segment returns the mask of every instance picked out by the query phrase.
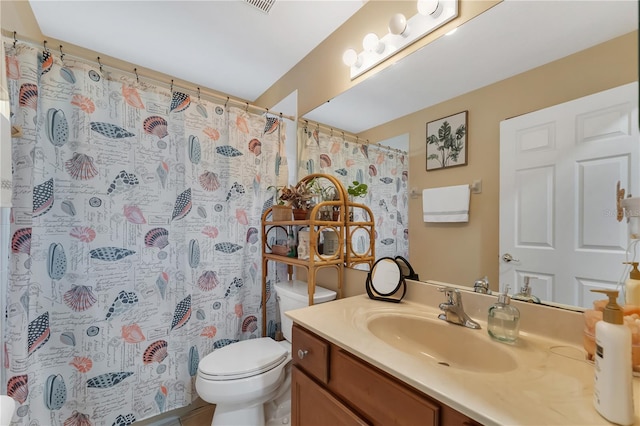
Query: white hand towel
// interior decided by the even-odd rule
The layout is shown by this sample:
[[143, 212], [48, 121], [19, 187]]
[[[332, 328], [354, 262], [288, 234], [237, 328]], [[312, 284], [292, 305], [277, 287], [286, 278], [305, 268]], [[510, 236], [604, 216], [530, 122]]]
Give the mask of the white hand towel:
[[423, 191], [423, 214], [424, 222], [468, 222], [469, 218], [470, 185], [459, 185], [454, 186], [425, 189]]

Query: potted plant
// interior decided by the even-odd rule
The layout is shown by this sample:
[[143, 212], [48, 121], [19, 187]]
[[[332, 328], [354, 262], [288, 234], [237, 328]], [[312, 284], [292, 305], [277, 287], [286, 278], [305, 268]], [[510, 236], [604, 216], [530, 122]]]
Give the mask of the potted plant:
[[[308, 182], [308, 186], [315, 195], [319, 202], [336, 201], [340, 200], [339, 194], [337, 188], [332, 184], [324, 186], [315, 178]], [[336, 221], [339, 215], [339, 206], [334, 206], [329, 205], [325, 206], [321, 206], [319, 213], [320, 219], [328, 221], [332, 220]]]
[[[347, 187], [347, 192], [349, 196], [349, 202], [353, 202], [356, 197], [364, 197], [368, 190], [368, 185], [364, 183], [360, 183], [359, 181], [355, 180]], [[353, 222], [354, 215], [353, 208], [351, 205], [349, 208], [349, 220]]]
[[271, 221], [288, 221], [292, 220], [292, 209], [290, 205], [285, 204], [285, 202], [280, 199], [279, 195], [282, 188], [274, 186], [269, 186], [266, 191], [272, 191], [275, 193], [273, 195], [274, 203], [271, 207]]
[[[333, 186], [324, 188], [323, 194], [323, 201], [339, 201], [340, 197], [337, 188]], [[340, 214], [340, 205], [334, 205], [330, 206], [326, 209], [326, 217], [323, 217], [324, 220], [329, 220], [338, 221]]]
[[311, 201], [314, 195], [309, 185], [303, 182], [299, 182], [296, 186], [291, 185], [284, 187], [279, 190], [279, 201], [291, 206], [293, 210], [294, 219], [298, 220], [302, 219], [302, 220], [306, 219], [307, 211], [311, 206]]
[[355, 180], [355, 182], [354, 180], [350, 186], [349, 184], [347, 191], [349, 195], [350, 195], [352, 199], [358, 197], [364, 197], [366, 194], [368, 189], [368, 185], [364, 183], [360, 183], [359, 181]]

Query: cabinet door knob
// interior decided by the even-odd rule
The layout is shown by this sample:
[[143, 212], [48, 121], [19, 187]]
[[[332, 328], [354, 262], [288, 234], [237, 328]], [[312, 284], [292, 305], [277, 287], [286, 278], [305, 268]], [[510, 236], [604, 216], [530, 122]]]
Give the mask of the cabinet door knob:
[[297, 353], [299, 358], [300, 359], [304, 359], [305, 357], [308, 353], [308, 351], [306, 350], [299, 349]]

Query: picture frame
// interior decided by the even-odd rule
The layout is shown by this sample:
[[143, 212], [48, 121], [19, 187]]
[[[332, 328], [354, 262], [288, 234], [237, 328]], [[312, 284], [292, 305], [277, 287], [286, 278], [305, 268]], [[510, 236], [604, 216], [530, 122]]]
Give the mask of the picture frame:
[[430, 171], [459, 166], [467, 165], [468, 157], [468, 145], [467, 141], [468, 133], [468, 111], [464, 111], [426, 123], [426, 171]]

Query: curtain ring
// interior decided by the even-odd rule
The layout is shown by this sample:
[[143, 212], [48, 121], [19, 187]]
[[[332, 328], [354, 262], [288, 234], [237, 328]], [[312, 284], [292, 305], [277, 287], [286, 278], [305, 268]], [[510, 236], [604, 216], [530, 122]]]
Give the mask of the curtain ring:
[[174, 80], [172, 78], [170, 88], [170, 92], [173, 93], [174, 84]]
[[15, 49], [17, 42], [17, 33], [15, 30], [13, 33], [13, 40], [14, 38], [13, 44], [13, 48]]
[[202, 101], [201, 100], [200, 88], [198, 86], [197, 91], [197, 95], [198, 101]]
[[281, 111], [279, 114], [279, 120], [282, 124], [283, 118], [283, 114]]
[[229, 101], [229, 97], [228, 95], [224, 104], [224, 108], [226, 109]]
[[101, 74], [103, 73], [103, 67], [100, 60], [100, 58], [98, 55], [97, 60], [97, 61], [99, 65], [99, 69]]
[[49, 52], [49, 49], [47, 47], [47, 42], [45, 39], [43, 42], [44, 51], [47, 52]]
[[63, 46], [61, 45], [59, 45], [60, 55], [60, 60], [63, 61], [64, 61], [64, 58], [65, 54], [63, 52]]
[[330, 137], [333, 137], [333, 128], [331, 128], [330, 131]]
[[136, 78], [137, 83], [139, 83], [139, 77], [137, 72], [137, 68], [134, 68], [134, 71]]
[[249, 107], [249, 103], [247, 101], [246, 103], [245, 112], [248, 112]]

